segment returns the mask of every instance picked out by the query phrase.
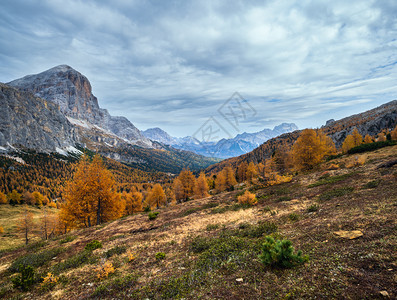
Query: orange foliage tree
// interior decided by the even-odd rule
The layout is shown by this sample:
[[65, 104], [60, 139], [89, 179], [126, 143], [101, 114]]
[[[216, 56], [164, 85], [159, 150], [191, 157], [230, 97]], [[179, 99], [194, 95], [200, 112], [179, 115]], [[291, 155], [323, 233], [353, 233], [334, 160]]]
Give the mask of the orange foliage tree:
[[66, 186], [64, 196], [67, 202], [60, 209], [64, 212], [60, 215], [71, 224], [68, 226], [77, 227], [91, 227], [94, 223], [99, 224], [121, 217], [124, 210], [123, 203], [118, 194], [114, 191], [115, 185], [112, 175], [103, 165], [100, 156], [96, 155], [90, 163], [86, 155], [82, 157], [77, 165], [73, 178]]
[[139, 212], [143, 210], [142, 206], [143, 194], [137, 191], [135, 191], [131, 193], [122, 192], [121, 197], [125, 202], [126, 212], [129, 216], [130, 215], [134, 213]]
[[[188, 200], [190, 196], [194, 195], [195, 177], [192, 172], [188, 169], [183, 169], [177, 178], [180, 182], [183, 188], [183, 192], [182, 192], [181, 196], [179, 191], [174, 190], [174, 192], [177, 200]], [[175, 189], [175, 183], [174, 185], [174, 189]]]
[[176, 178], [173, 182], [173, 188], [174, 196], [177, 202], [178, 201], [182, 201], [184, 198], [185, 193], [184, 192], [184, 188], [182, 183], [180, 179], [178, 178]]
[[397, 141], [397, 126], [391, 131], [390, 135], [391, 133], [391, 138], [393, 141]]
[[208, 197], [208, 191], [209, 189], [206, 177], [204, 173], [205, 172], [201, 172], [199, 177], [197, 178], [196, 183], [194, 190], [194, 194], [199, 198], [203, 198]]
[[357, 129], [354, 129], [352, 133], [353, 134], [348, 135], [344, 141], [342, 145], [342, 151], [345, 153], [349, 151], [351, 149], [362, 144], [363, 143], [363, 139], [361, 135], [359, 133]]
[[370, 135], [367, 134], [364, 138], [364, 143], [367, 144], [374, 142], [373, 141], [373, 140]]
[[7, 204], [7, 198], [5, 194], [0, 191], [0, 204]]
[[215, 181], [215, 188], [220, 192], [227, 190], [231, 190], [237, 183], [235, 176], [234, 171], [231, 166], [227, 166], [221, 170], [217, 175]]
[[335, 147], [331, 139], [325, 135], [322, 131], [310, 129], [306, 129], [301, 132], [301, 134], [294, 144], [292, 148], [292, 155], [295, 168], [299, 170], [307, 170], [311, 169], [316, 165], [320, 163], [325, 156], [330, 154], [333, 152]]
[[164, 205], [166, 204], [166, 196], [164, 191], [161, 185], [157, 183], [153, 187], [149, 192], [146, 200], [151, 209], [155, 208], [159, 208]]
[[252, 180], [258, 176], [258, 172], [257, 167], [253, 162], [250, 162], [247, 168], [246, 175], [247, 180], [251, 182], [254, 181]]

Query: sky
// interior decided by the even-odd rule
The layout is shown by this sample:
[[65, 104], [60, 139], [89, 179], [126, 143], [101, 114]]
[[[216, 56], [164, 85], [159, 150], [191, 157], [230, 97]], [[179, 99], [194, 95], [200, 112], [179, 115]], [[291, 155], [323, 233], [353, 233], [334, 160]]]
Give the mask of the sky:
[[0, 14], [0, 82], [6, 82], [31, 74], [36, 74], [58, 65], [67, 64], [88, 77], [101, 107], [108, 109], [111, 114], [125, 116], [141, 130], [158, 126], [174, 136], [194, 135], [207, 125], [220, 128], [220, 137], [234, 136], [238, 133], [259, 131], [286, 122], [295, 122], [300, 128], [321, 127], [329, 118], [338, 119], [370, 109], [397, 98], [397, 0], [373, 1], [327, 1], [215, 1], [173, 1], [114, 0], [110, 1], [74, 0], [63, 1], [59, 0], [2, 0]]

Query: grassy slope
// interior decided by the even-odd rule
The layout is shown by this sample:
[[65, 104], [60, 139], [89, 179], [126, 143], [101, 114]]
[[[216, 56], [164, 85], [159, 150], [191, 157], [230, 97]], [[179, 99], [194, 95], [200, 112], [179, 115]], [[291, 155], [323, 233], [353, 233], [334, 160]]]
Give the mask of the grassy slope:
[[[235, 299], [338, 298], [354, 299], [363, 298], [381, 298], [380, 291], [386, 290], [392, 298], [397, 296], [397, 263], [395, 254], [397, 247], [396, 224], [397, 202], [397, 165], [389, 168], [376, 168], [382, 163], [397, 158], [397, 146], [386, 148], [367, 154], [367, 162], [361, 167], [329, 171], [330, 178], [320, 179], [324, 175], [322, 170], [296, 176], [291, 183], [254, 190], [259, 200], [258, 206], [247, 209], [239, 209], [235, 206], [237, 191], [216, 195], [205, 199], [195, 200], [173, 207], [161, 209], [159, 217], [150, 222], [146, 214], [132, 216], [97, 227], [73, 232], [74, 240], [60, 245], [60, 239], [52, 241], [38, 249], [31, 250], [22, 248], [3, 253], [0, 259], [0, 296], [9, 298], [11, 294], [40, 299], [61, 298], [65, 299], [88, 298], [173, 298]], [[58, 271], [60, 278], [56, 287], [50, 291], [40, 291], [37, 284], [32, 292], [24, 294], [12, 288], [9, 279], [10, 275], [6, 270], [16, 258], [30, 252], [47, 251], [61, 246], [65, 251], [41, 266], [37, 272]], [[275, 229], [268, 223], [260, 225], [263, 220], [278, 225], [278, 231], [272, 235], [290, 239], [296, 248], [309, 255], [310, 259], [305, 265], [286, 270], [272, 269], [263, 266], [257, 258], [264, 235]], [[110, 249], [129, 250], [138, 254], [134, 262], [128, 262], [125, 252], [108, 258], [116, 268], [116, 273], [101, 281], [97, 281], [95, 269], [104, 258]], [[90, 260], [85, 263], [81, 256], [85, 244], [94, 239], [102, 241], [104, 247], [90, 254]], [[339, 230], [360, 230], [365, 234], [361, 237], [353, 240], [342, 239], [333, 233]], [[337, 163], [342, 166], [356, 156], [340, 158], [322, 166], [323, 170], [331, 163]], [[73, 256], [74, 262], [69, 269], [60, 268], [59, 262], [71, 261]], [[166, 259], [159, 261], [155, 260], [155, 254], [160, 251], [166, 253]], [[197, 235], [205, 238], [191, 244]], [[243, 282], [237, 282], [236, 278], [243, 278]]]
[[[21, 246], [25, 243], [23, 238], [22, 233], [18, 233], [18, 226], [19, 220], [24, 209], [24, 207], [20, 205], [15, 206], [7, 205], [0, 205], [0, 224], [4, 229], [4, 234], [0, 234], [0, 251], [7, 249]], [[33, 229], [36, 231], [39, 230], [38, 226], [39, 220], [42, 216], [43, 210], [35, 206], [28, 206], [28, 211], [32, 213], [34, 222], [37, 226]], [[57, 209], [49, 208], [47, 213], [51, 214], [56, 213]], [[34, 237], [33, 241], [39, 239], [38, 237]]]

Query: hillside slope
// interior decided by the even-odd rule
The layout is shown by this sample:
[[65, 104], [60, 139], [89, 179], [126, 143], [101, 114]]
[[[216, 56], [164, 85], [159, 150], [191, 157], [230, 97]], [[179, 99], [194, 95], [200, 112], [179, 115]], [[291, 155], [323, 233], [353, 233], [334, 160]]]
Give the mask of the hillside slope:
[[[347, 135], [351, 134], [356, 127], [363, 137], [367, 134], [374, 137], [383, 130], [393, 130], [397, 125], [397, 100], [394, 100], [371, 110], [344, 118], [336, 121], [332, 120], [328, 121], [326, 125], [321, 128], [325, 134], [330, 136], [333, 140], [336, 146], [340, 147]], [[269, 140], [257, 148], [250, 152], [240, 156], [224, 160], [217, 164], [211, 165], [206, 171], [210, 173], [219, 171], [227, 165], [237, 166], [244, 161], [258, 163], [270, 158], [277, 149], [290, 149], [299, 136], [301, 131], [294, 131], [294, 132], [283, 134], [275, 138]]]
[[[397, 245], [396, 229], [397, 197], [397, 145], [364, 154], [366, 162], [361, 166], [347, 168], [358, 156], [345, 156], [320, 165], [316, 171], [294, 177], [291, 182], [264, 188], [259, 186], [243, 187], [239, 190], [190, 201], [176, 206], [161, 209], [158, 218], [150, 222], [146, 213], [135, 215], [100, 226], [75, 231], [45, 244], [1, 252], [0, 263], [0, 296], [8, 298], [12, 296], [36, 299], [86, 299], [91, 298], [144, 299], [289, 299], [310, 299], [317, 298], [349, 299], [397, 297], [396, 261], [395, 252]], [[309, 262], [291, 269], [281, 269], [265, 267], [258, 258], [264, 237], [269, 234], [277, 238], [286, 238], [292, 241], [295, 248], [309, 256]], [[39, 282], [28, 292], [21, 292], [11, 287], [10, 278], [18, 257], [24, 256], [24, 261], [34, 264], [38, 258], [34, 254], [39, 252], [40, 262], [36, 267], [39, 274], [53, 273], [59, 276], [58, 283], [51, 289], [40, 288]], [[255, 192], [258, 199], [258, 205], [250, 208], [244, 208], [236, 204], [236, 196], [242, 193], [246, 187]], [[116, 271], [99, 281], [97, 268], [106, 262], [111, 262]], [[85, 244], [93, 240], [102, 241], [103, 248], [92, 251], [84, 251]], [[340, 236], [351, 231], [360, 232], [356, 238], [350, 239]], [[165, 259], [155, 258], [158, 251], [165, 254]], [[339, 166], [336, 170], [326, 171], [331, 164]], [[133, 253], [136, 258], [129, 261], [127, 253]]]

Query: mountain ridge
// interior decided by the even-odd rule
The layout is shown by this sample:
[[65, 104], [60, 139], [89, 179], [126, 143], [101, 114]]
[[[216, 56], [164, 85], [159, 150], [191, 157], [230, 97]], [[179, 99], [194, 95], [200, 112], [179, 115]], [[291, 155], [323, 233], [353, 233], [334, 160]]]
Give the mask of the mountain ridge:
[[107, 110], [100, 107], [97, 99], [92, 93], [92, 88], [88, 78], [68, 65], [60, 65], [37, 74], [28, 75], [12, 81], [6, 84], [22, 90], [31, 92], [36, 96], [55, 103], [59, 106], [61, 112], [71, 118], [88, 122], [114, 134], [119, 137], [131, 143], [146, 147], [153, 147], [151, 141], [144, 137], [140, 132], [127, 118], [120, 116], [111, 116]]
[[194, 152], [201, 155], [220, 158], [228, 158], [241, 155], [251, 151], [259, 146], [263, 143], [272, 138], [287, 132], [298, 130], [298, 127], [293, 123], [283, 123], [276, 126], [272, 129], [266, 128], [258, 132], [250, 133], [245, 132], [237, 135], [233, 138], [227, 139], [222, 139], [216, 142], [201, 142], [193, 137], [188, 136], [181, 138], [173, 137], [163, 130], [157, 127], [155, 128], [150, 128], [141, 132], [149, 139], [166, 144], [178, 149], [187, 150]]

